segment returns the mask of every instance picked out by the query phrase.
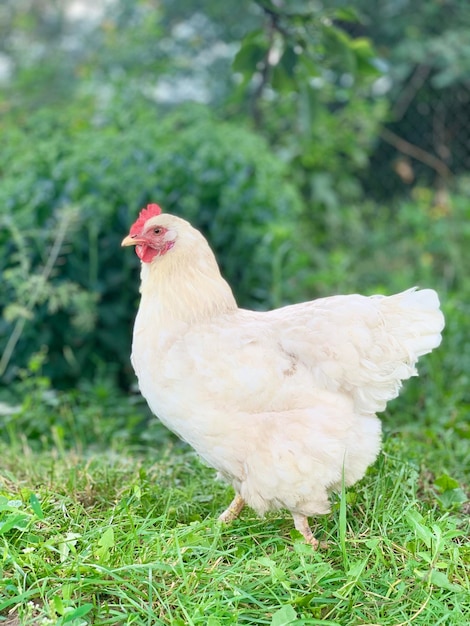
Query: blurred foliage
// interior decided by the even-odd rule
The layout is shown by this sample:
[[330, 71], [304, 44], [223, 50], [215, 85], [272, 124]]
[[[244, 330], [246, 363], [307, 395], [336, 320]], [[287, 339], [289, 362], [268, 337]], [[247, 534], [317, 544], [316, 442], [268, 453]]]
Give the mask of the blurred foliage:
[[[374, 174], [365, 181], [366, 191], [381, 199], [387, 199], [392, 195], [401, 196], [409, 190], [412, 183], [444, 187], [452, 184], [450, 171], [456, 176], [468, 172], [470, 164], [470, 4], [465, 0], [445, 0], [441, 2], [422, 0], [385, 0], [354, 0], [361, 17], [361, 24], [352, 26], [354, 35], [368, 36], [374, 44], [383, 64], [384, 76], [377, 86], [390, 103], [388, 118], [388, 128], [425, 152], [420, 159], [416, 150], [406, 154], [405, 169], [400, 171], [401, 160], [396, 143], [391, 143], [385, 134], [378, 141], [371, 159]], [[435, 160], [421, 159], [431, 154]]]
[[118, 391], [105, 368], [98, 372], [93, 381], [83, 377], [76, 381], [76, 389], [58, 390], [52, 386], [51, 380], [44, 374], [44, 366], [47, 362], [48, 354], [43, 350], [31, 356], [25, 367], [18, 370], [18, 379], [13, 389], [6, 390], [2, 395], [4, 401], [0, 403], [0, 414], [2, 421], [2, 439], [13, 446], [22, 441], [36, 449], [49, 449], [54, 446], [58, 451], [72, 448], [81, 454], [82, 448], [116, 450], [123, 444], [138, 449], [153, 446], [157, 447], [164, 441], [173, 438], [156, 419], [151, 419], [151, 414], [141, 395], [125, 396]]
[[165, 50], [159, 44], [161, 33], [159, 3], [151, 0], [139, 1], [121, 0], [115, 3], [62, 1], [40, 0], [5, 0], [0, 8], [0, 48], [10, 78], [3, 85], [3, 109], [24, 115], [43, 107], [55, 107], [70, 103], [75, 98], [91, 92], [100, 99], [105, 99], [115, 90], [126, 88], [130, 92], [148, 81], [149, 77], [157, 75], [167, 67]]
[[[470, 69], [470, 43], [468, 26], [470, 22], [470, 4], [465, 0], [445, 0], [441, 2], [430, 2], [426, 0], [406, 0], [398, 2], [394, 0], [357, 0], [353, 3], [362, 17], [363, 28], [372, 41], [377, 44], [381, 56], [390, 61], [390, 70], [393, 80], [393, 90], [400, 92], [407, 77], [413, 72], [417, 65], [424, 64], [431, 67], [433, 71], [433, 85], [438, 88], [448, 87], [459, 82], [468, 81]], [[385, 19], [377, 20], [378, 11]]]
[[[225, 272], [243, 305], [268, 306], [274, 301], [273, 266], [279, 244], [288, 240], [301, 205], [295, 190], [285, 180], [285, 169], [259, 137], [235, 125], [215, 121], [205, 108], [189, 107], [164, 116], [154, 104], [135, 99], [131, 102], [114, 102], [111, 108], [96, 110], [90, 103], [59, 113], [42, 112], [30, 117], [22, 130], [7, 127], [4, 132], [7, 148], [0, 156], [1, 182], [0, 203], [4, 208], [1, 236], [0, 269], [5, 279], [0, 334], [7, 341], [19, 319], [26, 319], [6, 381], [43, 345], [48, 346], [49, 356], [45, 372], [57, 382], [68, 383], [82, 376], [90, 376], [102, 361], [109, 363], [110, 370], [121, 370], [128, 361], [132, 321], [136, 310], [138, 283], [138, 259], [119, 245], [141, 206], [156, 199], [165, 209], [187, 217], [207, 234]], [[43, 270], [55, 240], [57, 227], [70, 212], [70, 207], [76, 207], [64, 233], [47, 281]]]
[[240, 77], [240, 83], [231, 96], [231, 106], [251, 117], [256, 128], [268, 136], [273, 146], [290, 165], [305, 199], [318, 209], [359, 197], [361, 191], [356, 174], [368, 165], [368, 157], [387, 109], [386, 100], [372, 97], [372, 85], [380, 76], [376, 54], [367, 37], [351, 37], [342, 24], [356, 23], [359, 18], [353, 7], [344, 3], [337, 7], [307, 0], [286, 3], [269, 0], [257, 0], [264, 18], [260, 28], [251, 31], [243, 38], [232, 67]]
[[[119, 246], [139, 208], [151, 200], [191, 220], [205, 232], [242, 306], [264, 308], [311, 297], [351, 291], [390, 293], [417, 284], [439, 288], [450, 316], [445, 346], [439, 353], [465, 407], [470, 359], [463, 346], [469, 287], [468, 181], [463, 176], [438, 182], [449, 195], [435, 196], [433, 166], [408, 156], [413, 185], [403, 185], [396, 166], [397, 149], [385, 140], [384, 125], [400, 139], [414, 119], [420, 122], [409, 138], [455, 173], [463, 171], [463, 160], [448, 162], [465, 133], [461, 115], [468, 117], [468, 42], [469, 6], [467, 0], [412, 1], [227, 0], [221, 4], [183, 0], [129, 0], [101, 1], [4, 0], [0, 8], [0, 247], [2, 286], [0, 329], [0, 370], [7, 365], [5, 383], [22, 376], [33, 354], [42, 354], [41, 374], [53, 385], [74, 385], [102, 374], [127, 386], [132, 377], [128, 359], [132, 323], [138, 299], [138, 260]], [[449, 117], [456, 121], [449, 135], [435, 132]]]
[[387, 111], [386, 100], [372, 96], [371, 86], [380, 75], [375, 52], [367, 38], [349, 36], [343, 24], [358, 22], [359, 16], [346, 2], [335, 8], [307, 0], [286, 3], [264, 0], [193, 5], [183, 1], [161, 3], [156, 0], [120, 0], [101, 6], [102, 14], [92, 18], [98, 4], [89, 8], [90, 14], [72, 22], [67, 16], [74, 6], [72, 2], [53, 3], [49, 0], [7, 0], [3, 9], [5, 26], [3, 49], [15, 70], [3, 90], [4, 110], [21, 116], [42, 106], [67, 106], [70, 100], [88, 95], [102, 102], [109, 102], [118, 94], [133, 98], [136, 93], [142, 93], [170, 107], [180, 101], [197, 100], [218, 109], [222, 117], [239, 119], [242, 124], [251, 123], [268, 141], [276, 153], [291, 166], [295, 181], [306, 199], [321, 208], [324, 204], [358, 198], [361, 190], [356, 174], [366, 167], [379, 125]]

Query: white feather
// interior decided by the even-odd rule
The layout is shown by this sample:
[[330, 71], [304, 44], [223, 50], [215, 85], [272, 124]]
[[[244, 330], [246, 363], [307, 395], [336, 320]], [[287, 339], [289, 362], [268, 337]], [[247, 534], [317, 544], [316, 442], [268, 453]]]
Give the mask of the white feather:
[[262, 313], [239, 309], [204, 238], [186, 222], [171, 215], [160, 215], [151, 221], [168, 228], [176, 243], [171, 250], [142, 267], [142, 298], [135, 325], [132, 359], [142, 393], [159, 419], [191, 445], [212, 466], [260, 513], [282, 507], [305, 516], [329, 511], [328, 492], [339, 487], [343, 470], [348, 485], [360, 479], [380, 450], [380, 423], [375, 414], [399, 393], [402, 381], [416, 374], [416, 360], [439, 345], [444, 322], [435, 291], [412, 289], [390, 297], [350, 295], [330, 297]]

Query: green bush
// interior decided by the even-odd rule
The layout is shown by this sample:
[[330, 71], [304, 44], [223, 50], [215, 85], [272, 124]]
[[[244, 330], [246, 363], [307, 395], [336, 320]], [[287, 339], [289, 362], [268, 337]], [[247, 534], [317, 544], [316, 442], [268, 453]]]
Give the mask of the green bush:
[[[313, 210], [306, 216], [302, 254], [309, 257], [308, 261], [302, 258], [300, 264], [305, 288], [314, 295], [325, 295], [334, 291], [341, 293], [355, 291], [367, 293], [379, 292], [388, 294], [415, 286], [436, 288], [444, 299], [454, 295], [464, 300], [470, 296], [470, 282], [468, 278], [468, 269], [470, 262], [470, 205], [468, 201], [468, 181], [462, 179], [450, 196], [446, 205], [435, 205], [433, 189], [416, 187], [412, 199], [395, 202], [387, 206], [370, 201], [325, 210], [320, 214]], [[309, 244], [313, 239], [316, 243], [315, 248]]]
[[129, 356], [132, 323], [137, 304], [138, 261], [134, 254], [120, 250], [120, 242], [142, 206], [151, 201], [160, 203], [165, 210], [186, 217], [206, 233], [241, 304], [249, 306], [270, 306], [279, 295], [274, 287], [276, 272], [275, 253], [279, 243], [289, 239], [293, 220], [300, 210], [300, 200], [286, 180], [284, 167], [260, 137], [233, 124], [217, 122], [202, 106], [186, 106], [172, 114], [164, 114], [152, 104], [142, 101], [133, 103], [119, 102], [98, 111], [84, 101], [79, 109], [39, 113], [23, 123], [25, 130], [3, 128], [5, 148], [0, 156], [2, 223], [0, 238], [0, 270], [3, 276], [2, 314], [0, 332], [4, 346], [19, 325], [21, 333], [4, 378], [7, 383], [42, 345], [49, 349], [43, 372], [57, 385], [72, 384], [79, 378], [93, 376], [101, 362], [125, 383], [130, 375]]

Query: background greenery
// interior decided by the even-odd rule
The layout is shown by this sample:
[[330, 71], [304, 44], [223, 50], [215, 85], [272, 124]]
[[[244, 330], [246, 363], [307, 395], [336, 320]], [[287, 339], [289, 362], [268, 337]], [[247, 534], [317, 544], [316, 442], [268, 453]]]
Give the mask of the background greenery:
[[470, 136], [468, 74], [470, 70], [469, 9], [467, 2], [423, 3], [419, 15], [409, 3], [333, 3], [328, 7], [303, 0], [277, 5], [267, 0], [237, 4], [239, 20], [233, 21], [233, 3], [196, 5], [183, 2], [52, 3], [23, 0], [2, 6], [1, 66], [4, 74], [0, 85], [2, 134], [0, 204], [0, 268], [3, 273], [0, 332], [6, 350], [0, 363], [1, 379], [9, 385], [35, 352], [47, 347], [44, 371], [56, 387], [66, 387], [106, 369], [110, 381], [125, 387], [133, 380], [128, 363], [129, 339], [137, 297], [137, 259], [120, 251], [118, 243], [139, 209], [150, 199], [194, 221], [208, 236], [241, 305], [262, 308], [341, 291], [389, 292], [417, 284], [437, 287], [445, 304], [457, 297], [461, 308], [469, 291], [464, 269], [468, 264], [467, 196]]
[[[4, 0], [0, 9], [0, 411], [3, 464], [0, 468], [0, 537], [4, 542], [0, 613], [8, 623], [127, 623], [134, 610], [137, 623], [207, 623], [208, 611], [218, 623], [324, 624], [463, 624], [468, 587], [468, 508], [470, 343], [468, 339], [470, 243], [470, 6], [466, 0], [381, 1], [243, 0], [116, 0], [110, 3], [42, 0]], [[289, 543], [289, 529], [273, 520], [241, 522], [235, 538], [203, 520], [223, 507], [227, 490], [212, 486], [211, 475], [151, 417], [135, 391], [129, 358], [132, 324], [138, 302], [138, 259], [119, 245], [140, 208], [151, 201], [192, 221], [205, 232], [242, 307], [266, 308], [334, 293], [389, 293], [417, 285], [438, 289], [447, 320], [442, 347], [422, 362], [421, 375], [385, 413], [385, 456], [349, 499], [348, 534], [339, 519], [340, 503], [322, 529], [336, 542], [342, 532], [342, 549], [329, 555], [329, 570], [322, 558], [306, 566], [303, 547]], [[218, 604], [211, 608], [206, 578], [220, 565], [230, 580], [230, 594], [219, 580]], [[165, 591], [149, 583], [150, 563], [160, 559], [167, 574]], [[176, 593], [184, 565], [205, 572], [201, 579], [185, 579], [184, 603]], [[138, 529], [118, 558], [118, 523]], [[380, 493], [410, 514], [391, 517]], [[163, 543], [147, 549], [151, 528], [159, 528]], [[310, 592], [311, 575], [326, 581], [321, 594]], [[356, 540], [365, 515], [369, 544]], [[60, 519], [65, 506], [73, 510], [74, 526]], [[128, 570], [136, 553], [144, 569]], [[84, 572], [83, 584], [72, 577], [77, 568]], [[144, 604], [150, 588], [159, 597]], [[389, 477], [398, 475], [403, 495]], [[122, 571], [131, 586], [122, 588]]]

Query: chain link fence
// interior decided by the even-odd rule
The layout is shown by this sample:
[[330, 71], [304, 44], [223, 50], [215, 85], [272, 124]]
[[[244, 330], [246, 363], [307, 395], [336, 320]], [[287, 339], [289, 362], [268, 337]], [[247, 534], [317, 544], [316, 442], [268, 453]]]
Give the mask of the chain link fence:
[[437, 89], [433, 86], [430, 68], [425, 66], [418, 66], [395, 101], [392, 110], [393, 121], [382, 129], [380, 142], [372, 157], [372, 170], [375, 181], [372, 185], [372, 191], [377, 194], [394, 195], [404, 195], [417, 184], [433, 187], [443, 200], [445, 194], [456, 178], [470, 172], [470, 80], [448, 89]]
[[345, 26], [349, 33], [356, 37], [364, 36], [371, 39], [388, 68], [384, 78], [389, 81], [390, 115], [372, 155], [371, 166], [365, 185], [372, 195], [381, 199], [409, 194], [416, 185], [432, 188], [441, 199], [453, 188], [458, 180], [470, 175], [470, 2], [466, 0], [446, 0], [440, 3], [433, 0], [354, 0], [362, 16], [361, 21]]

